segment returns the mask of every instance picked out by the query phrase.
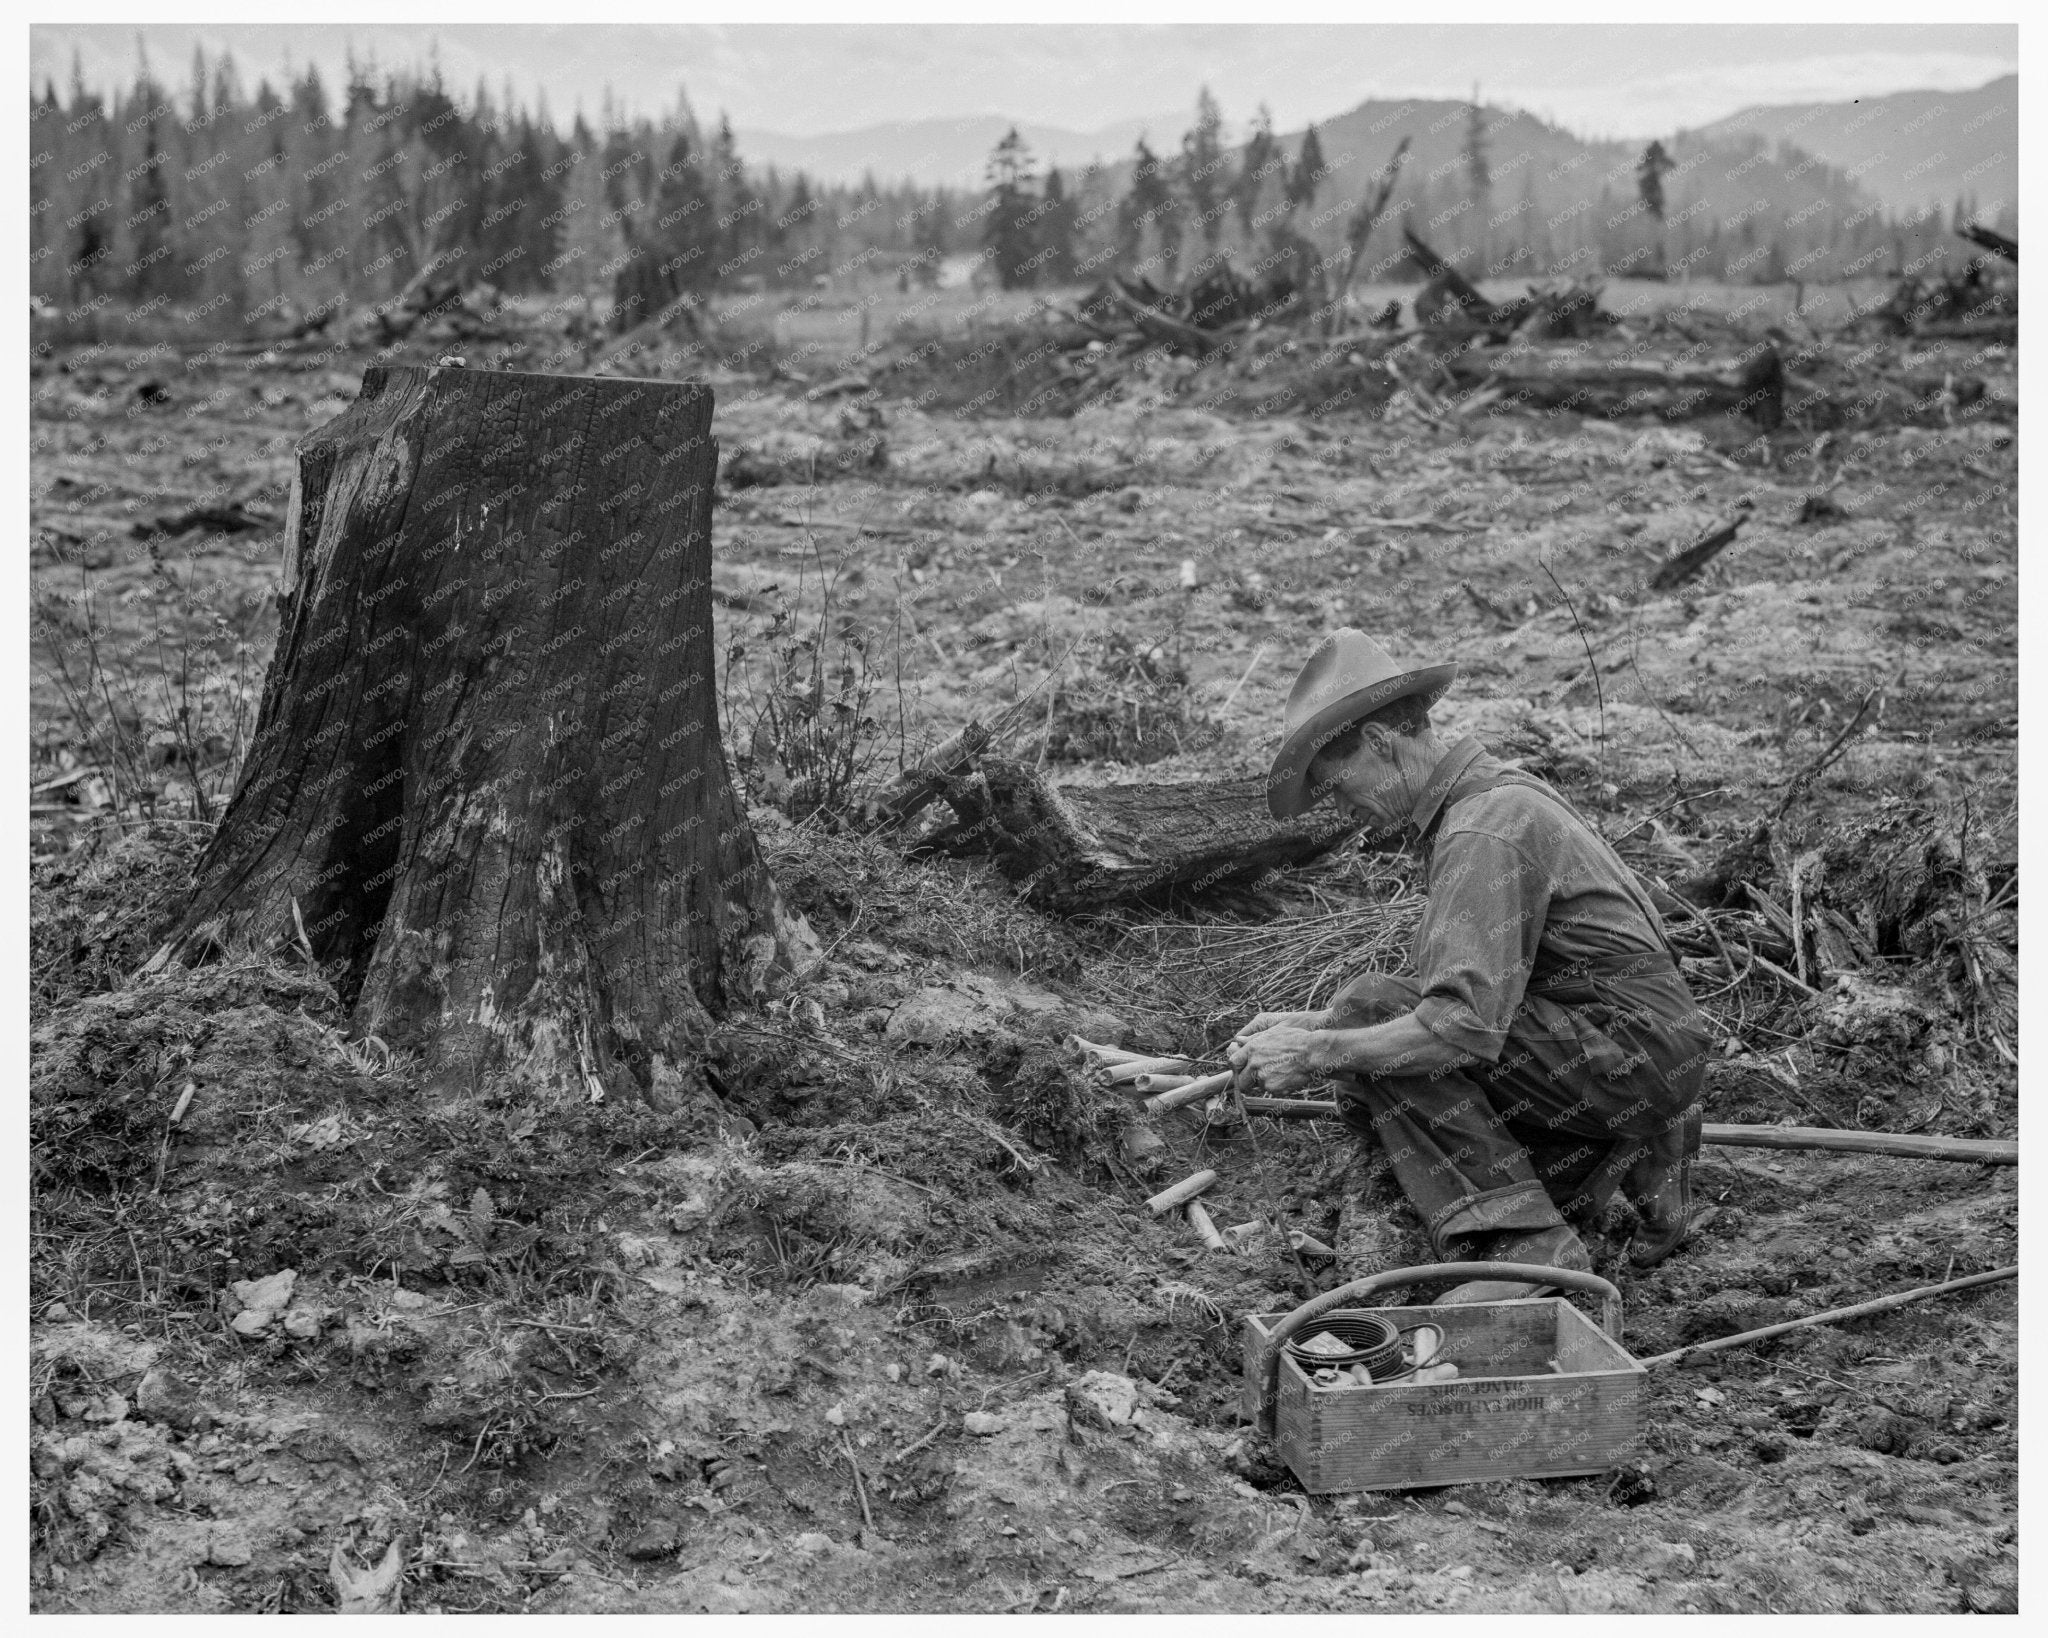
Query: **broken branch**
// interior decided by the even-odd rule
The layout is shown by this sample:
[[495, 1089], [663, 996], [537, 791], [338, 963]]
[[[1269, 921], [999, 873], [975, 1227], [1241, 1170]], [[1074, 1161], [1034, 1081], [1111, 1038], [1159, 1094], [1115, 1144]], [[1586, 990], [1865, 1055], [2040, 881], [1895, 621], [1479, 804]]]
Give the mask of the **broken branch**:
[[1680, 1348], [1639, 1361], [1646, 1369], [1676, 1363], [1693, 1356], [1720, 1351], [1768, 1339], [1794, 1331], [1887, 1312], [1928, 1298], [2016, 1277], [2017, 1265], [1903, 1292], [1806, 1317]]
[[1703, 1129], [1702, 1142], [1719, 1146], [1785, 1150], [1817, 1150], [2006, 1165], [2018, 1165], [2018, 1140], [1977, 1139], [1826, 1128], [1706, 1124]]
[[1738, 512], [1711, 529], [1691, 546], [1675, 554], [1656, 570], [1648, 584], [1651, 591], [1671, 590], [1700, 572], [1705, 566], [1734, 540], [1753, 503], [1746, 498], [1738, 503]]

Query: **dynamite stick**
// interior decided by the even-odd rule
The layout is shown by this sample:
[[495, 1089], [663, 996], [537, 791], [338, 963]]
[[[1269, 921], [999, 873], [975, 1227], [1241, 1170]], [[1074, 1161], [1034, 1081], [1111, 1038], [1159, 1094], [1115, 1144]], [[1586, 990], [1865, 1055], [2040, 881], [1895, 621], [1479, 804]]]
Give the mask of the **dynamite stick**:
[[1146, 1203], [1153, 1215], [1161, 1215], [1175, 1207], [1189, 1202], [1212, 1186], [1218, 1179], [1218, 1175], [1213, 1169], [1206, 1169], [1190, 1176], [1148, 1199]]
[[1147, 1098], [1144, 1105], [1147, 1112], [1160, 1113], [1211, 1097], [1227, 1089], [1232, 1081], [1234, 1072], [1226, 1070], [1188, 1082], [1181, 1086]]
[[1188, 1220], [1209, 1248], [1218, 1251], [1228, 1251], [1230, 1248], [1200, 1200], [1189, 1200], [1185, 1208]]

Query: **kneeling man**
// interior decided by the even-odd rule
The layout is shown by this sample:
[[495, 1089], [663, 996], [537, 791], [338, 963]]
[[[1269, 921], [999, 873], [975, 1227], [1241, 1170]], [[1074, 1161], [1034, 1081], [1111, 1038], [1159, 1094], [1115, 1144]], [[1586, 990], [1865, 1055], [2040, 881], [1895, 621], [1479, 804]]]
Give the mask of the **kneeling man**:
[[[1347, 1125], [1381, 1143], [1439, 1258], [1590, 1269], [1590, 1259], [1570, 1220], [1588, 1222], [1622, 1189], [1640, 1218], [1628, 1255], [1640, 1267], [1662, 1261], [1685, 1237], [1708, 1035], [1640, 880], [1566, 800], [1540, 779], [1507, 768], [1470, 737], [1447, 743], [1427, 714], [1457, 675], [1453, 664], [1404, 670], [1361, 631], [1341, 629], [1315, 650], [1294, 684], [1268, 786], [1274, 817], [1298, 816], [1326, 795], [1381, 836], [1401, 831], [1425, 858], [1428, 900], [1411, 949], [1413, 976], [1367, 974], [1343, 986], [1326, 1012], [1259, 1014], [1230, 1043], [1230, 1062], [1276, 1092], [1332, 1081]], [[1540, 1286], [1475, 1281], [1442, 1300], [1484, 1301], [1536, 1294]]]

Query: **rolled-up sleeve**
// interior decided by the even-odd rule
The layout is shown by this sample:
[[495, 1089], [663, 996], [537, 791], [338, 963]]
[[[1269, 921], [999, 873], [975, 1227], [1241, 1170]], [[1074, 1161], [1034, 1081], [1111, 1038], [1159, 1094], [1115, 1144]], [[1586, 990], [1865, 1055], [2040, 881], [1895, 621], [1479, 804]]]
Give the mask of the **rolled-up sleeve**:
[[1441, 838], [1431, 865], [1428, 900], [1412, 949], [1422, 995], [1413, 1012], [1417, 1020], [1443, 1041], [1488, 1063], [1498, 1060], [1533, 966], [1551, 898], [1550, 875], [1509, 842], [1480, 832], [1458, 832]]

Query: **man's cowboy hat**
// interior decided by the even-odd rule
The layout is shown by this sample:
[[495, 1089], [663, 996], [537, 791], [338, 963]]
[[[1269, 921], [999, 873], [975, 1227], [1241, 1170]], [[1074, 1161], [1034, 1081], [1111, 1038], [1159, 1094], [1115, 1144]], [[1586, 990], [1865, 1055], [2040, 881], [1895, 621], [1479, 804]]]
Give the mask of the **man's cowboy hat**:
[[1428, 706], [1442, 697], [1458, 674], [1455, 663], [1403, 670], [1377, 643], [1355, 628], [1341, 628], [1327, 637], [1308, 659], [1296, 679], [1286, 707], [1284, 736], [1268, 777], [1268, 809], [1275, 819], [1293, 818], [1310, 808], [1315, 797], [1306, 789], [1308, 766], [1316, 752], [1351, 724], [1394, 700], [1416, 695]]

